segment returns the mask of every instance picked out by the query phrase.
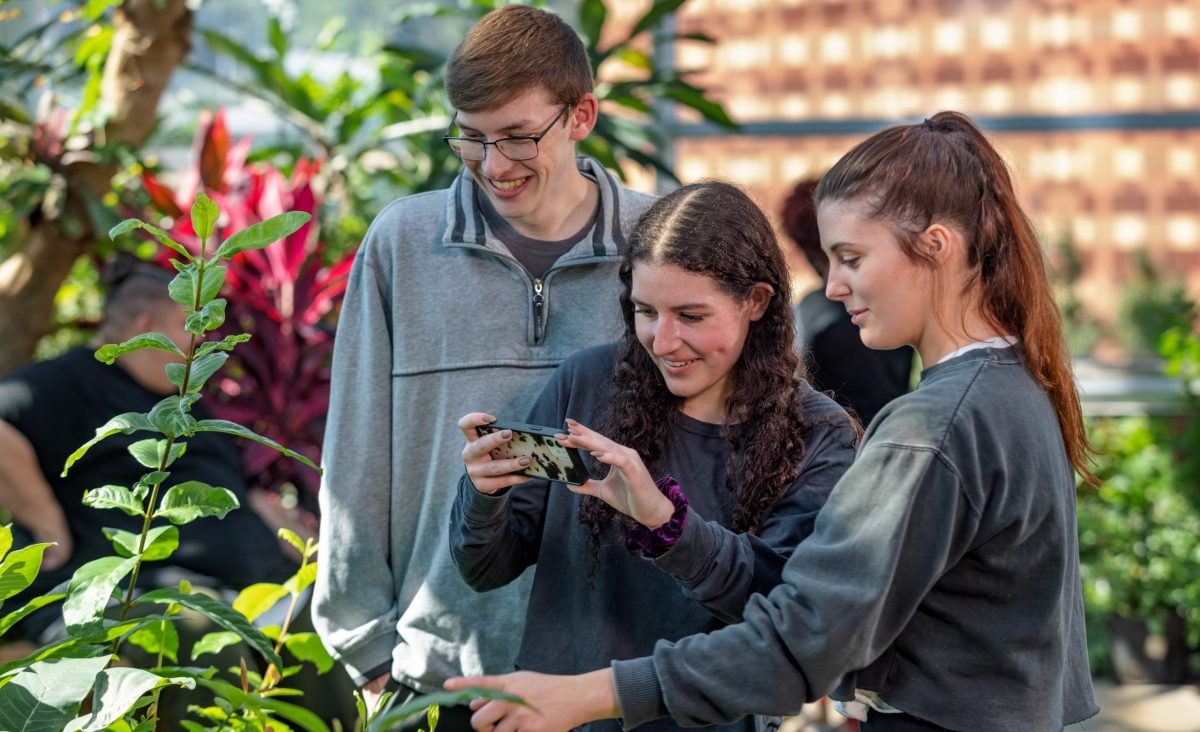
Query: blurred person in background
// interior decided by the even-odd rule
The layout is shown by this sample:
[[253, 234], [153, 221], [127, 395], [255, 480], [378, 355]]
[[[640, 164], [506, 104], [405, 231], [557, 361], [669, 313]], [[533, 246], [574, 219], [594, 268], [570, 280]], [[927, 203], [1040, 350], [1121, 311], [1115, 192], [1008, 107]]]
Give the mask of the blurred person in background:
[[865, 428], [884, 405], [909, 390], [913, 367], [913, 350], [907, 346], [886, 350], [875, 350], [864, 345], [844, 305], [828, 298], [824, 290], [829, 271], [829, 260], [822, 250], [813, 195], [819, 180], [809, 179], [798, 182], [785, 201], [781, 213], [783, 229], [821, 280], [820, 286], [804, 296], [796, 306], [796, 349], [806, 367], [808, 381], [818, 390], [831, 392], [835, 400], [859, 419]]

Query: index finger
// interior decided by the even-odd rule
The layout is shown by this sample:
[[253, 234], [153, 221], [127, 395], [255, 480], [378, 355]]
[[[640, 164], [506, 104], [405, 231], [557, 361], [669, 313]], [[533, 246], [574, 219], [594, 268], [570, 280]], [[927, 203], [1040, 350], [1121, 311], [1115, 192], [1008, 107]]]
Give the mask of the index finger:
[[476, 676], [474, 677], [452, 677], [444, 682], [443, 688], [449, 691], [458, 691], [469, 688], [484, 688], [502, 691], [505, 689], [504, 676]]
[[479, 435], [475, 428], [482, 425], [492, 423], [496, 421], [496, 417], [484, 412], [471, 412], [459, 418], [457, 425], [460, 430], [468, 441], [474, 441], [478, 439]]
[[584, 449], [589, 451], [608, 450], [620, 445], [609, 438], [569, 418], [566, 422], [569, 431], [566, 438], [559, 441], [565, 445]]

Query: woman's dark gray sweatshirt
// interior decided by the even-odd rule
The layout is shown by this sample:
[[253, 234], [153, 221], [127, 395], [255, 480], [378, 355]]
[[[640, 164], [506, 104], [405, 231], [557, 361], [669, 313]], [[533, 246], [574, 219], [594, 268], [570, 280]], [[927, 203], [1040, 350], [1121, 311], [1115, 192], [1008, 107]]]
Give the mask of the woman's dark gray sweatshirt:
[[[830, 399], [807, 388], [802, 407], [811, 426], [803, 429], [806, 447], [797, 478], [786, 487], [754, 536], [730, 531], [733, 497], [725, 486], [725, 464], [732, 448], [717, 426], [680, 416], [658, 476], [675, 475], [690, 503], [683, 534], [674, 547], [652, 562], [630, 553], [617, 529], [605, 533], [596, 552], [587, 529], [578, 520], [580, 498], [563, 484], [537, 480], [522, 484], [499, 496], [482, 495], [463, 476], [450, 524], [451, 552], [467, 584], [481, 591], [504, 585], [536, 563], [523, 640], [517, 660], [519, 668], [565, 675], [593, 670], [616, 658], [633, 658], [650, 653], [659, 639], [674, 640], [695, 633], [717, 629], [738, 617], [751, 594], [771, 591], [794, 547], [812, 531], [813, 522], [833, 485], [852, 461], [857, 436], [843, 410]], [[528, 418], [533, 423], [556, 427], [569, 417], [595, 428], [610, 399], [617, 350], [612, 345], [585, 350], [565, 361], [552, 378]], [[676, 729], [674, 721], [663, 720], [647, 728]], [[617, 722], [610, 720], [591, 729], [618, 729]], [[740, 729], [754, 729], [749, 720], [735, 725]]]
[[780, 587], [747, 603], [742, 623], [675, 642], [660, 642], [651, 657], [612, 664], [626, 728], [667, 714], [684, 725], [724, 723], [747, 714], [789, 714], [838, 686], [835, 698], [851, 698], [854, 688], [875, 691], [889, 705], [952, 730], [1052, 732], [1096, 713], [1088, 666], [1078, 559], [1074, 477], [1052, 404], [1025, 367], [1016, 349], [979, 349], [924, 370], [918, 390], [889, 404], [873, 421], [854, 464], [837, 485], [809, 537], [788, 560]]

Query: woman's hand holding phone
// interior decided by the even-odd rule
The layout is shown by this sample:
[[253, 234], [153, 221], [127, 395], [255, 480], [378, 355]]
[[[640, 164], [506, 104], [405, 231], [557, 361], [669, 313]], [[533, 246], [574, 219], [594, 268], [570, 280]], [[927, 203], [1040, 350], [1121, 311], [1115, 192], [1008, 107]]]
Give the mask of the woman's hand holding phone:
[[476, 427], [495, 422], [497, 418], [486, 413], [472, 412], [460, 418], [457, 424], [467, 440], [461, 454], [468, 475], [476, 489], [482, 493], [493, 495], [512, 486], [528, 481], [528, 477], [513, 474], [529, 465], [529, 457], [496, 460], [491, 456], [491, 452], [505, 444], [513, 435], [507, 430], [481, 435], [476, 431]]
[[573, 420], [567, 419], [568, 435], [560, 439], [561, 444], [587, 451], [599, 462], [611, 466], [608, 475], [602, 480], [590, 480], [579, 486], [569, 486], [573, 492], [594, 496], [648, 528], [655, 529], [668, 521], [674, 512], [674, 505], [658, 488], [637, 451], [621, 445]]

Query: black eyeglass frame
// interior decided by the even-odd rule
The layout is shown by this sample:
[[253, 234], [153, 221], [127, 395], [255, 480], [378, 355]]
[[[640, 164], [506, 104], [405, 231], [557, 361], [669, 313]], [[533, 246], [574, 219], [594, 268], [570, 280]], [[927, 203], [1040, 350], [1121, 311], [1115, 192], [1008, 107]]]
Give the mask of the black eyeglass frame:
[[[462, 160], [473, 162], [479, 162], [485, 160], [487, 153], [487, 146], [494, 146], [506, 158], [512, 161], [517, 162], [535, 159], [540, 151], [538, 144], [572, 106], [568, 104], [564, 106], [538, 135], [512, 136], [490, 141], [469, 137], [455, 136], [450, 134], [456, 123], [457, 116], [456, 112], [442, 138], [455, 155]], [[534, 145], [534, 154], [528, 157], [514, 158], [507, 154], [500, 145], [512, 141], [532, 141]], [[478, 144], [482, 146], [482, 155], [478, 158], [469, 158], [462, 155], [454, 146], [454, 141]]]

